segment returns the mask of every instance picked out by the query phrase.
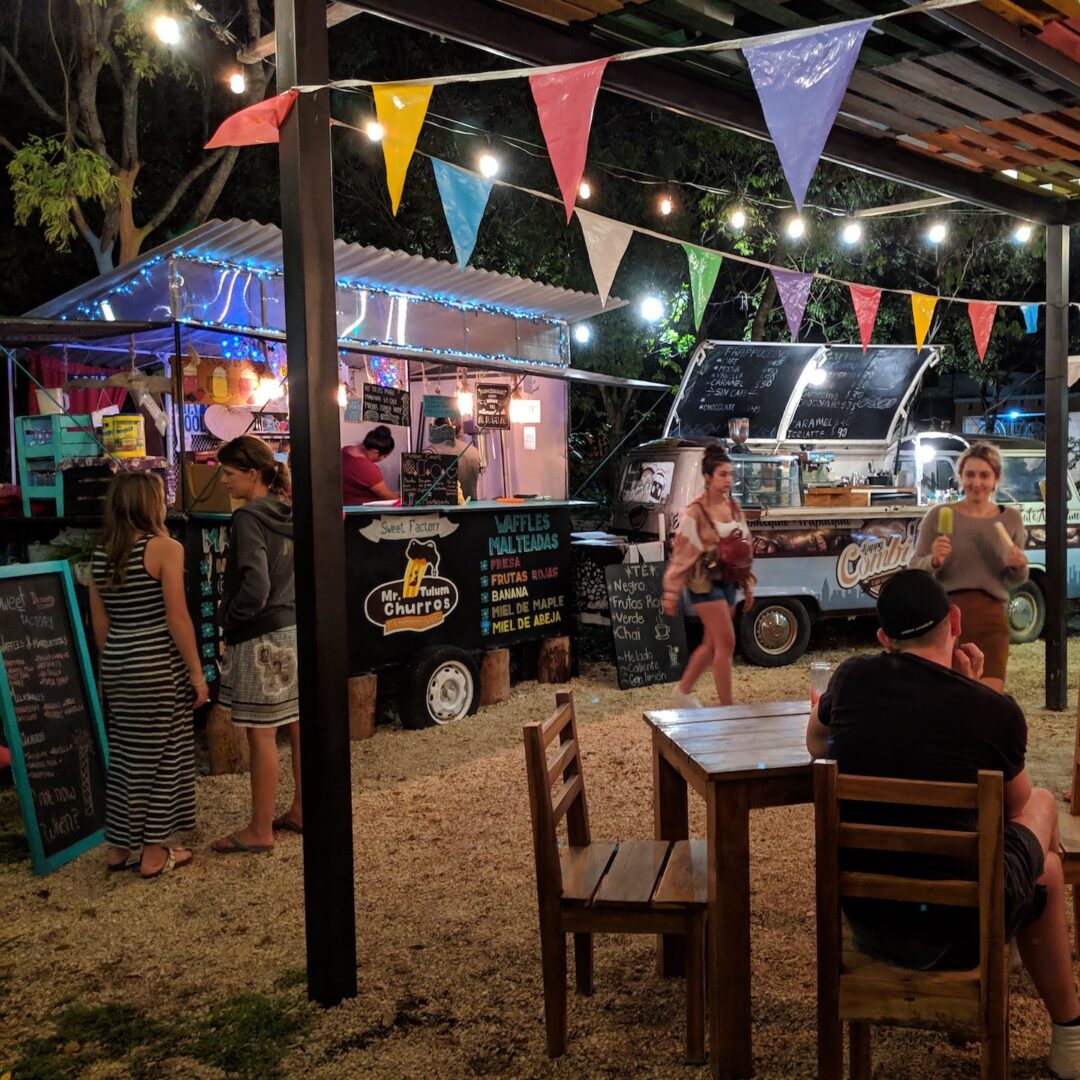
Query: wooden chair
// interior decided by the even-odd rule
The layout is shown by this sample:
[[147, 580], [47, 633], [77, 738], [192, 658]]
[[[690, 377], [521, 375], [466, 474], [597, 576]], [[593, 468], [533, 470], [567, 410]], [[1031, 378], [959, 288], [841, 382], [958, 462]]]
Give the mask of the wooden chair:
[[[842, 1074], [844, 1020], [849, 1024], [850, 1076], [855, 1080], [868, 1080], [871, 1075], [871, 1024], [942, 1028], [976, 1036], [981, 1044], [981, 1078], [999, 1080], [1008, 1076], [1008, 975], [1004, 928], [1003, 833], [1003, 786], [1001, 773], [980, 771], [977, 784], [939, 783], [839, 775], [835, 761], [818, 761], [814, 765], [816, 826], [818, 962], [818, 1080], [839, 1080]], [[845, 896], [977, 907], [979, 914], [979, 966], [965, 971], [918, 971], [878, 961], [856, 950], [842, 924], [841, 901]], [[945, 855], [968, 860], [978, 870], [965, 880], [932, 880], [839, 870], [841, 849]], [[846, 823], [840, 811], [846, 801], [977, 809], [979, 829], [973, 832]]]
[[[567, 933], [573, 933], [577, 991], [588, 996], [593, 991], [593, 933], [685, 934], [686, 944], [686, 1060], [696, 1063], [704, 1061], [704, 933], [707, 896], [705, 845], [703, 841], [598, 841], [591, 838], [572, 692], [557, 693], [557, 710], [549, 720], [523, 726], [538, 893], [547, 1048], [550, 1057], [563, 1055], [567, 1041]], [[560, 851], [556, 828], [565, 817], [569, 844]], [[548, 750], [557, 740], [556, 751], [549, 762]]]
[[1074, 754], [1070, 792], [1070, 801], [1068, 807], [1059, 807], [1058, 819], [1060, 840], [1060, 851], [1065, 884], [1072, 887], [1074, 926], [1074, 942], [1076, 951], [1080, 953], [1080, 880], [1080, 781], [1080, 713], [1080, 696], [1078, 696], [1077, 722], [1074, 740]]

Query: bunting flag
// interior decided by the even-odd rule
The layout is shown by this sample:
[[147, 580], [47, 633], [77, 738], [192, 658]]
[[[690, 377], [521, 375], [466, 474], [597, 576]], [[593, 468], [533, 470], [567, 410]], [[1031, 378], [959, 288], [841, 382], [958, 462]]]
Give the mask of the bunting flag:
[[921, 350], [925, 341], [938, 297], [924, 294], [912, 293], [911, 300], [917, 350]]
[[576, 212], [587, 248], [590, 264], [602, 306], [606, 305], [612, 282], [624, 255], [634, 230], [626, 224], [577, 208]]
[[470, 259], [476, 244], [478, 229], [486, 207], [494, 180], [478, 176], [436, 158], [431, 158], [432, 165], [446, 220], [450, 230], [460, 270], [464, 270]]
[[1025, 323], [1025, 333], [1029, 335], [1037, 332], [1038, 328], [1039, 308], [1039, 304], [1021, 304], [1020, 307]]
[[775, 268], [770, 268], [777, 288], [793, 340], [797, 340], [798, 334], [814, 275]]
[[862, 351], [866, 353], [872, 334], [881, 298], [881, 290], [870, 287], [850, 283], [849, 288], [853, 307], [859, 328], [862, 345]]
[[690, 276], [691, 289], [694, 307], [695, 329], [700, 330], [703, 315], [716, 281], [722, 260], [719, 254], [684, 242], [682, 246], [687, 256]]
[[381, 84], [373, 87], [377, 118], [383, 129], [382, 147], [386, 166], [386, 180], [391, 200], [392, 214], [397, 214], [406, 175], [426, 113], [433, 89], [432, 85], [409, 85]]
[[579, 187], [584, 171], [589, 136], [596, 97], [608, 58], [604, 58], [551, 74], [530, 76], [529, 81], [550, 158], [563, 198], [568, 225], [573, 214]]
[[977, 351], [980, 363], [984, 362], [990, 336], [997, 309], [997, 304], [990, 303], [969, 302], [967, 306]]
[[208, 150], [220, 148], [278, 143], [280, 138], [279, 130], [299, 94], [298, 90], [293, 89], [247, 107], [226, 118], [203, 148]]
[[873, 20], [868, 19], [838, 30], [828, 30], [779, 43], [743, 48], [769, 131], [797, 207], [801, 212], [809, 184], [843, 98], [866, 33]]

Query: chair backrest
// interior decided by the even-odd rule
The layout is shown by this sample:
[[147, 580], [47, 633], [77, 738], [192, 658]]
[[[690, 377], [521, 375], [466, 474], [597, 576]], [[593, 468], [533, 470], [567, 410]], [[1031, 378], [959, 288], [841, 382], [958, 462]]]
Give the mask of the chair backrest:
[[[548, 720], [524, 725], [523, 730], [538, 891], [541, 905], [548, 901], [557, 902], [562, 892], [557, 830], [560, 822], [566, 818], [568, 843], [573, 846], [587, 846], [591, 838], [572, 692], [558, 692], [556, 698], [558, 707]], [[548, 761], [548, 749], [558, 739], [558, 752]]]
[[[819, 963], [823, 970], [839, 972], [842, 945], [841, 902], [844, 896], [979, 908], [979, 955], [984, 998], [999, 989], [997, 982], [1004, 979], [1003, 781], [1001, 772], [979, 771], [977, 784], [927, 782], [839, 774], [835, 760], [814, 762]], [[867, 824], [845, 821], [842, 811], [845, 801], [975, 810], [979, 818], [976, 830], [970, 831]], [[840, 870], [842, 850], [851, 850], [943, 856], [966, 862], [974, 868], [969, 875], [946, 880]]]

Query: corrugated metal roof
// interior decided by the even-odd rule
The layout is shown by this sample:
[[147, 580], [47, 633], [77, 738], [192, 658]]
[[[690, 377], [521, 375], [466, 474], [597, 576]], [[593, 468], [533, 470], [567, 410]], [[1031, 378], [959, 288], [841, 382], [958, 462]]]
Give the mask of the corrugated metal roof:
[[[627, 301], [612, 297], [604, 307], [597, 295], [546, 285], [524, 278], [473, 268], [460, 269], [453, 263], [337, 240], [335, 244], [335, 269], [338, 282], [367, 284], [469, 304], [488, 306], [527, 316], [573, 323], [625, 305]], [[282, 271], [282, 233], [278, 227], [247, 220], [212, 220], [144, 254], [137, 259], [96, 278], [32, 310], [29, 315], [52, 318], [74, 311], [78, 305], [94, 301], [139, 272], [148, 263], [166, 256], [185, 254], [278, 272]]]

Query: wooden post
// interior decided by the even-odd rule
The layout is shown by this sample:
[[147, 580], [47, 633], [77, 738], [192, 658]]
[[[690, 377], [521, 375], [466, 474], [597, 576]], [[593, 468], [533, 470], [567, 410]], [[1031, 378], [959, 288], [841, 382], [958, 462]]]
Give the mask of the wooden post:
[[374, 733], [376, 709], [377, 679], [376, 674], [367, 674], [349, 678], [349, 725], [350, 741], [361, 741], [372, 737]]
[[510, 693], [510, 654], [507, 648], [499, 648], [485, 652], [481, 663], [480, 676], [480, 693], [479, 702], [480, 706], [496, 704], [508, 700]]
[[231, 710], [215, 703], [210, 709], [207, 717], [206, 732], [211, 775], [243, 773], [248, 770], [248, 748], [246, 736], [243, 731], [232, 724], [231, 717]]
[[571, 674], [572, 659], [570, 637], [562, 636], [543, 640], [540, 645], [537, 666], [537, 680], [542, 683], [565, 683], [570, 680]]

